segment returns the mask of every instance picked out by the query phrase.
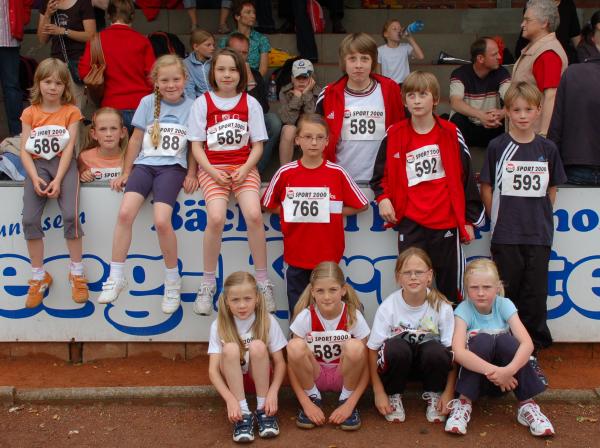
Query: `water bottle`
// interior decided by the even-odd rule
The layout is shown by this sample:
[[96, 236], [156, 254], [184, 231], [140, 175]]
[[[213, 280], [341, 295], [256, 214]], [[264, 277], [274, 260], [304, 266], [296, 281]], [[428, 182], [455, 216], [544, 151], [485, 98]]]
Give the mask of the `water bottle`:
[[424, 28], [424, 22], [420, 20], [416, 20], [416, 21], [410, 23], [404, 30], [402, 34], [404, 38], [405, 37], [411, 34], [413, 34], [422, 31]]
[[268, 99], [270, 102], [274, 102], [278, 100], [277, 95], [277, 87], [274, 74], [273, 76], [272, 74], [269, 84], [268, 89]]

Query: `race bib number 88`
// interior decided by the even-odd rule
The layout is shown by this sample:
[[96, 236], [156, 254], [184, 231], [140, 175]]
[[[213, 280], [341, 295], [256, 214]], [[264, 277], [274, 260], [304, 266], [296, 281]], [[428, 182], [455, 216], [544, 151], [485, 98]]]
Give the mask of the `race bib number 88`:
[[152, 143], [151, 138], [152, 126], [148, 126], [143, 141], [143, 147], [142, 151], [144, 156], [149, 157], [155, 156], [168, 157], [173, 157], [177, 156], [187, 149], [187, 127], [178, 124], [170, 123], [159, 123], [160, 131], [160, 138], [158, 146], [156, 148]]
[[548, 162], [508, 161], [504, 163], [502, 171], [502, 195], [506, 196], [529, 197], [545, 197], [549, 182], [549, 173]]

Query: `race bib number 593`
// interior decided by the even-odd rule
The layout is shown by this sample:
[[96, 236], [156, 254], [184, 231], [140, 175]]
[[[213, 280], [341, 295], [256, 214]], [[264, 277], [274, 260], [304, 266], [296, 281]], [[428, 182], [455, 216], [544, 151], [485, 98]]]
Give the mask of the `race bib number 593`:
[[507, 196], [530, 197], [545, 197], [549, 181], [549, 173], [548, 162], [508, 161], [504, 163], [502, 171], [502, 195]]

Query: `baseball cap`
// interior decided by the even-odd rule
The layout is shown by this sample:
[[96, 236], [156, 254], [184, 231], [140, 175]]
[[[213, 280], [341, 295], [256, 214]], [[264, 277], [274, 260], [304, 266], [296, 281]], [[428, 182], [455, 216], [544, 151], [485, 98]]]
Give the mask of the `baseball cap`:
[[292, 68], [292, 76], [295, 78], [302, 76], [311, 76], [314, 71], [313, 65], [309, 60], [305, 59], [299, 59], [293, 63]]

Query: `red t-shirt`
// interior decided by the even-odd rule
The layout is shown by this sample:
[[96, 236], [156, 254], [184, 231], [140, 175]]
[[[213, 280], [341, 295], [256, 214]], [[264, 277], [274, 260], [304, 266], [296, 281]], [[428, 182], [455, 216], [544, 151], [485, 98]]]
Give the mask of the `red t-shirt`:
[[[435, 162], [430, 157], [427, 165], [417, 165], [423, 158], [425, 151], [439, 150], [437, 143], [439, 139], [439, 127], [435, 126], [428, 134], [419, 134], [415, 132], [412, 126], [408, 126], [409, 137], [406, 154], [407, 162], [404, 166], [409, 166], [411, 160], [411, 154], [416, 160], [412, 163], [416, 165], [414, 179], [420, 182], [411, 186], [409, 177], [408, 198], [405, 216], [425, 227], [436, 229], [445, 229], [454, 228], [458, 225], [452, 207], [445, 175], [441, 177], [443, 165], [439, 156]], [[432, 180], [419, 180], [427, 177], [417, 177], [418, 173], [425, 174], [435, 174], [431, 177], [441, 176]]]
[[538, 89], [543, 92], [547, 89], [552, 88], [558, 88], [561, 77], [562, 61], [559, 55], [551, 49], [542, 53], [534, 62], [532, 72], [537, 84]]
[[[355, 208], [362, 208], [369, 202], [356, 184], [340, 166], [325, 160], [319, 167], [312, 169], [304, 167], [300, 161], [294, 161], [280, 168], [271, 181], [262, 198], [262, 205], [269, 209], [275, 209], [281, 206], [280, 217], [282, 233], [284, 237], [284, 261], [290, 265], [305, 269], [312, 269], [322, 261], [330, 261], [339, 262], [343, 255], [345, 246], [344, 233], [344, 222], [342, 212], [343, 206]], [[287, 216], [284, 204], [285, 199], [292, 200], [289, 196], [297, 187], [329, 188], [329, 223], [317, 222], [287, 222], [291, 218]]]

